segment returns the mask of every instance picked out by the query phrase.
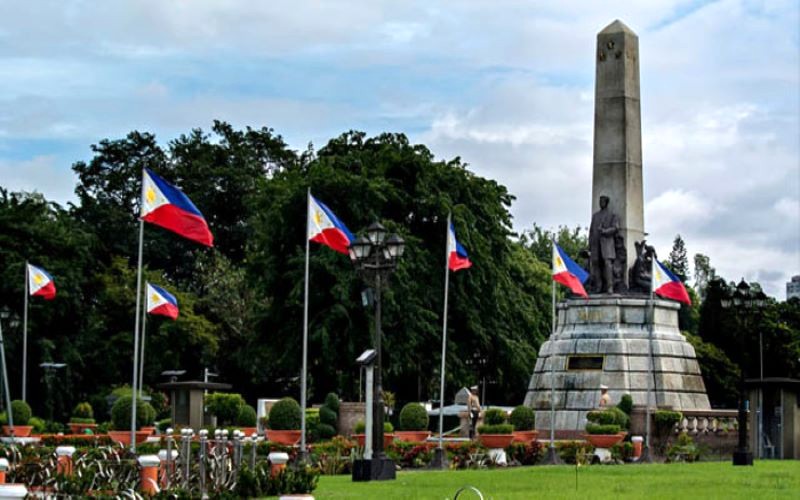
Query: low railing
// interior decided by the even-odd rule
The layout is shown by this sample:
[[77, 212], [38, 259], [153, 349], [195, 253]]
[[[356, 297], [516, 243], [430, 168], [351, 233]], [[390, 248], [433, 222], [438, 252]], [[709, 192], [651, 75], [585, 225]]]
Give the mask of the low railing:
[[683, 419], [675, 425], [674, 431], [676, 434], [685, 432], [691, 435], [726, 435], [730, 432], [738, 432], [738, 410], [716, 409], [709, 410], [682, 410]]

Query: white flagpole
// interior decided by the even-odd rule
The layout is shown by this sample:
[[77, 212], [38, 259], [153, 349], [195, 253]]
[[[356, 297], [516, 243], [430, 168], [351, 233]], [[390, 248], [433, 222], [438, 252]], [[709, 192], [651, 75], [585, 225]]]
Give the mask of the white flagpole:
[[[550, 363], [550, 383], [551, 387], [550, 408], [550, 442], [549, 447], [554, 457], [555, 447], [554, 441], [555, 423], [555, 381], [554, 374], [555, 360], [553, 356], [554, 352], [554, 338], [556, 326], [556, 286], [555, 281], [552, 276], [552, 271], [553, 260], [551, 257], [551, 334], [550, 338], [551, 346], [551, 353], [549, 357]], [[552, 241], [552, 248], [554, 255], [556, 251], [554, 238]]]
[[[443, 320], [442, 347], [440, 379], [440, 391], [439, 426], [439, 435], [438, 448], [443, 451], [443, 411], [445, 400], [445, 381], [447, 332], [448, 306], [449, 284], [449, 276], [450, 272], [449, 265], [449, 246], [451, 219], [451, 214], [448, 213], [446, 228], [445, 275], [444, 301]], [[442, 461], [444, 461], [444, 452], [441, 451], [442, 455]]]
[[[138, 385], [139, 393], [139, 397], [143, 397], [143, 377], [144, 363], [145, 347], [146, 329], [147, 307], [147, 300], [145, 297], [144, 302], [144, 306], [142, 309], [141, 343], [141, 348], [140, 352]], [[147, 288], [145, 285], [145, 289]]]
[[310, 186], [307, 192], [307, 209], [306, 218], [307, 228], [305, 237], [306, 243], [305, 268], [304, 299], [303, 328], [302, 351], [301, 393], [301, 445], [300, 452], [303, 459], [306, 455], [306, 422], [307, 390], [307, 362], [308, 340], [308, 319], [309, 297], [309, 263], [310, 241], [308, 237], [308, 219], [311, 201]]
[[0, 318], [0, 362], [2, 362], [2, 372], [5, 396], [5, 403], [8, 422], [11, 434], [12, 442], [15, 436], [13, 417], [9, 387], [7, 366], [6, 362], [4, 340], [2, 330], [2, 321]]
[[[27, 360], [27, 341], [28, 319], [29, 278], [29, 264], [26, 260], [25, 265], [24, 304], [23, 319], [23, 357], [22, 380], [22, 390], [21, 399], [26, 402]], [[10, 407], [9, 409], [9, 415], [10, 413]]]
[[650, 309], [650, 321], [648, 335], [648, 363], [647, 386], [646, 419], [646, 432], [644, 457], [641, 457], [646, 461], [652, 461], [651, 450], [651, 395], [655, 388], [651, 388], [651, 383], [655, 384], [655, 371], [652, 348], [652, 342], [654, 331], [654, 325], [655, 321], [654, 314], [654, 302], [655, 272], [657, 264], [655, 256], [653, 256], [651, 268]]
[[132, 384], [132, 402], [131, 425], [131, 450], [135, 451], [136, 444], [135, 437], [136, 433], [137, 397], [138, 397], [137, 390], [138, 368], [140, 314], [141, 306], [141, 286], [142, 270], [143, 248], [143, 242], [144, 220], [140, 218], [138, 253], [137, 284], [136, 299], [134, 345], [133, 375]]

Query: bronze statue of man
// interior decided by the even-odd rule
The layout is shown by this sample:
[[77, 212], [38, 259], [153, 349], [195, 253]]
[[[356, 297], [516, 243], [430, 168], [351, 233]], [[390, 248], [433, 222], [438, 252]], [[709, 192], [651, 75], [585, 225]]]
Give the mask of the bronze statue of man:
[[590, 272], [592, 283], [592, 288], [595, 293], [614, 293], [614, 262], [617, 257], [615, 249], [615, 238], [619, 231], [619, 217], [608, 209], [610, 199], [606, 196], [601, 196], [599, 201], [600, 205], [600, 210], [594, 213], [592, 217], [589, 233], [590, 265]]

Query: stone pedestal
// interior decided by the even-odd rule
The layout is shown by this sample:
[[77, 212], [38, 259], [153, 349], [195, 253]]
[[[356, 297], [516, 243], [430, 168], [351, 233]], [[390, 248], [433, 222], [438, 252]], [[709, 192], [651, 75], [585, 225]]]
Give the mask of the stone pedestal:
[[[541, 347], [525, 401], [526, 405], [535, 409], [537, 430], [550, 431], [551, 387], [554, 387], [555, 427], [559, 438], [582, 433], [586, 423], [586, 413], [598, 407], [601, 385], [608, 386], [612, 404], [617, 404], [623, 394], [631, 394], [635, 405], [645, 405], [648, 377], [648, 338], [650, 326], [650, 303], [648, 299], [617, 296], [601, 296], [567, 301], [558, 305], [558, 321], [555, 333]], [[654, 375], [650, 382], [655, 402], [659, 408], [707, 410], [710, 406], [694, 350], [678, 329], [678, 303], [656, 299], [654, 303], [654, 321], [652, 343]]]

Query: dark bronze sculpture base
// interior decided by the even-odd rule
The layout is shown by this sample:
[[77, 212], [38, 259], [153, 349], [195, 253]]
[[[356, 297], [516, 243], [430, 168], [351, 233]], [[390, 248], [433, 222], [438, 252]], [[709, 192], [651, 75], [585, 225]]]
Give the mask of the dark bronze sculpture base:
[[368, 459], [355, 460], [353, 463], [352, 480], [355, 482], [377, 480], [392, 480], [396, 479], [396, 471], [394, 463], [391, 459], [383, 458], [385, 459]]

